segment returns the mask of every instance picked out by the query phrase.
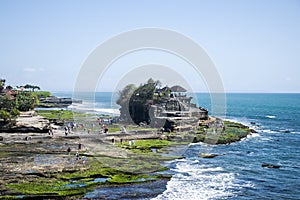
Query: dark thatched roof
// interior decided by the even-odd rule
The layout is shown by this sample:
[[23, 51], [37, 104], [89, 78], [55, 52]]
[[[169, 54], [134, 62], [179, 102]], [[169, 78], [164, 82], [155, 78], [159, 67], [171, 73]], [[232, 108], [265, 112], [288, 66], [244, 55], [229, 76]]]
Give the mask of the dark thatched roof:
[[176, 86], [173, 86], [169, 89], [173, 92], [184, 92], [188, 91], [184, 88], [178, 85], [174, 85]]

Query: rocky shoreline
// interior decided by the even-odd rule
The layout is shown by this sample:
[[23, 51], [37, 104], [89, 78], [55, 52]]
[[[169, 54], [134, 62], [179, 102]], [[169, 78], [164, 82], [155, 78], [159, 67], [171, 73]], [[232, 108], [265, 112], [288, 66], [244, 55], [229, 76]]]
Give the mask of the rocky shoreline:
[[77, 100], [70, 98], [60, 98], [55, 96], [51, 96], [46, 98], [40, 98], [39, 100], [39, 104], [35, 106], [41, 108], [65, 108], [69, 106], [73, 103], [82, 103], [82, 100]]
[[[27, 197], [38, 197], [51, 198], [60, 197], [77, 198], [96, 187], [102, 187], [106, 185], [115, 185], [130, 184], [142, 181], [144, 182], [170, 178], [169, 175], [162, 173], [166, 169], [159, 164], [164, 161], [179, 158], [181, 155], [175, 152], [172, 157], [164, 156], [164, 147], [174, 146], [202, 141], [206, 142], [213, 139], [207, 136], [191, 132], [182, 133], [178, 134], [174, 133], [162, 133], [152, 129], [129, 129], [126, 134], [119, 131], [106, 134], [80, 129], [70, 131], [68, 135], [65, 134], [64, 127], [51, 124], [49, 120], [33, 113], [24, 113], [17, 119], [16, 132], [4, 132], [0, 133], [2, 140], [0, 143], [0, 166], [1, 172], [0, 185], [0, 193], [3, 198], [15, 197], [19, 195], [24, 195]], [[236, 123], [227, 126], [234, 126], [240, 130], [244, 128], [246, 132], [241, 137], [245, 137], [251, 132], [249, 128]], [[240, 140], [242, 138], [231, 138], [231, 142]], [[100, 179], [107, 180], [99, 183], [93, 181]], [[136, 141], [134, 145], [129, 144], [132, 141]], [[53, 132], [53, 135], [49, 132], [50, 128]], [[66, 151], [70, 147], [70, 152]], [[216, 140], [212, 142], [216, 144]], [[206, 133], [211, 130], [206, 130]], [[78, 151], [78, 158], [76, 155]]]

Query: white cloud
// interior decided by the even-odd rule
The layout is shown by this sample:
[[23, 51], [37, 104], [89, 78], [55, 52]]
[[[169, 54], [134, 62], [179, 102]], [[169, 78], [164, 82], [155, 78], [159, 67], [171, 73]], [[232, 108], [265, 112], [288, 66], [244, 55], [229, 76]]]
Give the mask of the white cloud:
[[26, 72], [40, 72], [45, 71], [45, 69], [41, 67], [40, 68], [26, 67], [28, 68], [23, 68], [23, 71]]
[[23, 71], [28, 72], [35, 72], [37, 70], [34, 68], [24, 68]]

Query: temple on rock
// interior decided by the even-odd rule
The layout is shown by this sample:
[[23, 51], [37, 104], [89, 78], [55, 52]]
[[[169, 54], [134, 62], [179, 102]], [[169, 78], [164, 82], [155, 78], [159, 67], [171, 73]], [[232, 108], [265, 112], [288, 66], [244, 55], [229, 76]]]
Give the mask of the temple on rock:
[[137, 124], [146, 124], [151, 127], [164, 128], [165, 131], [179, 131], [190, 130], [197, 126], [200, 120], [208, 120], [208, 110], [201, 107], [197, 107], [197, 105], [191, 102], [192, 98], [193, 97], [189, 96], [186, 89], [178, 85], [174, 86], [170, 88], [166, 86], [166, 87], [158, 89], [154, 88], [153, 90], [149, 89], [149, 85], [145, 84], [136, 90], [132, 95], [129, 101], [128, 107], [130, 116], [133, 122]]

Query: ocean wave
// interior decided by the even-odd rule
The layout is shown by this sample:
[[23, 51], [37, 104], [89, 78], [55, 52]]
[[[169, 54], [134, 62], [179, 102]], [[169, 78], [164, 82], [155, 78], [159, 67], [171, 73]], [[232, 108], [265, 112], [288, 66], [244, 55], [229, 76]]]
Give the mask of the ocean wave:
[[202, 142], [198, 142], [196, 143], [189, 143], [188, 146], [197, 146], [206, 147], [210, 147], [214, 145]]
[[272, 130], [268, 129], [259, 130], [261, 131], [261, 132], [274, 134], [275, 133], [300, 133], [300, 132], [295, 131], [288, 129], [280, 129]]
[[236, 196], [236, 191], [241, 187], [240, 183], [237, 183], [234, 173], [227, 172], [221, 167], [215, 167], [204, 165], [200, 165], [199, 163], [187, 160], [186, 162], [181, 162], [177, 163], [175, 169], [173, 169], [176, 173], [167, 184], [167, 190], [160, 195], [155, 198], [156, 200], [163, 199], [206, 199], [225, 198], [232, 197]]
[[120, 113], [119, 109], [115, 109], [105, 108], [96, 109], [98, 108], [94, 109], [96, 111], [94, 112], [101, 113], [109, 114], [116, 115], [120, 115]]
[[261, 130], [261, 132], [270, 133], [280, 133], [278, 132], [273, 130], [265, 129], [263, 130]]
[[296, 134], [300, 134], [300, 132], [296, 131], [292, 131], [291, 133]]
[[273, 119], [277, 117], [273, 115], [268, 115], [264, 117], [268, 118]]
[[67, 108], [74, 110], [75, 111], [81, 112], [85, 112], [99, 114], [117, 115], [120, 115], [120, 113], [119, 109], [115, 108], [104, 108], [99, 105], [101, 104], [89, 102], [83, 102], [82, 104], [78, 103], [74, 103]]
[[250, 134], [249, 135], [248, 133], [247, 138], [253, 138], [262, 136], [258, 133], [252, 133]]
[[93, 110], [95, 106], [94, 105], [96, 104], [89, 102], [84, 102], [82, 103], [73, 103], [69, 106], [68, 107], [69, 109], [78, 110], [89, 110], [89, 111]]
[[273, 139], [266, 137], [262, 137], [261, 140], [264, 141], [271, 141]]

